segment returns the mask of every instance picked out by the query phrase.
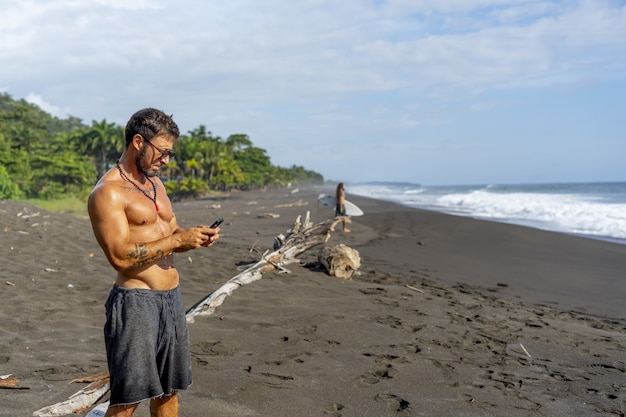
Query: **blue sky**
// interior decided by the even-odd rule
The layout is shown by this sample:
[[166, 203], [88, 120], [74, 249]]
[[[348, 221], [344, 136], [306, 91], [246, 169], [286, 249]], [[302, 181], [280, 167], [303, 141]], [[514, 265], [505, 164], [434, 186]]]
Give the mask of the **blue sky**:
[[370, 181], [404, 181], [428, 185], [504, 183], [626, 181], [626, 0], [263, 0], [233, 0], [218, 2], [183, 0], [45, 0], [3, 0], [0, 21], [0, 90], [17, 99], [25, 98], [58, 117], [77, 116], [87, 124], [104, 119], [124, 125], [134, 110], [151, 105], [174, 115], [183, 133], [204, 124], [215, 136], [246, 132], [256, 146], [266, 149], [274, 164], [285, 166], [296, 164], [320, 172], [327, 179], [349, 182]]

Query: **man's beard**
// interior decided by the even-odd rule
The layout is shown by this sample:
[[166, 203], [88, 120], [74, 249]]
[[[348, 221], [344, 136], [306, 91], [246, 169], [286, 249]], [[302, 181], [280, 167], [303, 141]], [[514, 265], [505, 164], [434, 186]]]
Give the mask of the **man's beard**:
[[141, 166], [141, 161], [145, 155], [146, 151], [145, 150], [145, 145], [144, 147], [140, 152], [136, 160], [136, 165], [139, 171], [143, 173], [145, 176], [150, 178], [158, 175], [158, 170], [149, 170]]

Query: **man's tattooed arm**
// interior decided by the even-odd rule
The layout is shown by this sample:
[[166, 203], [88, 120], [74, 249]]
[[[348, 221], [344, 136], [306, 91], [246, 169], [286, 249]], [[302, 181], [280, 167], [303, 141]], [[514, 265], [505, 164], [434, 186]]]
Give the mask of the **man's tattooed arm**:
[[135, 246], [134, 251], [128, 253], [127, 255], [130, 259], [134, 259], [133, 267], [141, 267], [150, 264], [154, 263], [166, 257], [168, 255], [161, 249], [157, 249], [152, 255], [148, 249], [146, 243], [136, 243]]

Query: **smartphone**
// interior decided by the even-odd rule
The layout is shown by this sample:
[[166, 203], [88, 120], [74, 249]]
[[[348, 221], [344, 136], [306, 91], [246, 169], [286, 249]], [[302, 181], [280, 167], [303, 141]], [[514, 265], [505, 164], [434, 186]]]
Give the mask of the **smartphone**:
[[224, 220], [225, 219], [221, 218], [217, 220], [209, 227], [213, 229], [219, 226]]

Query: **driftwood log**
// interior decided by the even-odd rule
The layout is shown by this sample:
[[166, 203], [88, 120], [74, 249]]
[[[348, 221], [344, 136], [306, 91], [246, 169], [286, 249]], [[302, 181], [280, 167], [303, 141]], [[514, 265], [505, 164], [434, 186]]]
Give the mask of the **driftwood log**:
[[89, 410], [99, 402], [104, 397], [108, 396], [109, 390], [108, 373], [106, 376], [93, 382], [86, 387], [73, 394], [69, 399], [38, 410], [33, 413], [33, 416], [40, 417], [52, 417], [63, 416], [71, 414], [84, 412]]
[[343, 244], [337, 245], [328, 245], [323, 248], [318, 257], [319, 262], [326, 268], [330, 276], [334, 276], [343, 279], [350, 280], [356, 271], [359, 269], [361, 261], [360, 256], [358, 251]]
[[30, 389], [30, 387], [26, 386], [19, 385], [19, 379], [17, 378], [11, 378], [11, 377], [10, 373], [9, 375], [0, 376], [0, 389]]
[[[274, 238], [274, 251], [270, 253], [265, 253], [260, 260], [231, 279], [191, 307], [186, 313], [187, 321], [192, 324], [196, 315], [211, 315], [233, 291], [242, 286], [261, 279], [264, 273], [276, 270], [283, 273], [290, 273], [285, 267], [290, 264], [300, 262], [296, 257], [312, 248], [326, 243], [330, 237], [330, 232], [338, 222], [342, 221], [341, 218], [330, 219], [315, 225], [310, 222], [310, 214], [308, 211], [303, 222], [298, 215], [293, 228], [288, 231], [286, 236], [281, 234]], [[67, 400], [38, 410], [33, 413], [33, 417], [57, 417], [85, 411], [96, 405], [109, 392], [108, 374], [104, 372], [104, 376], [99, 383], [95, 382], [74, 394]]]
[[290, 273], [286, 266], [292, 263], [299, 262], [297, 256], [314, 247], [326, 243], [330, 236], [330, 229], [339, 221], [333, 219], [314, 225], [310, 221], [308, 211], [305, 220], [301, 223], [301, 215], [297, 218], [292, 229], [284, 236], [279, 234], [274, 240], [274, 252], [263, 254], [261, 260], [229, 280], [219, 288], [201, 300], [189, 309], [186, 314], [187, 321], [192, 323], [196, 315], [209, 315], [214, 313], [215, 309], [223, 303], [224, 299], [234, 291], [242, 286], [261, 279], [264, 273], [276, 270], [283, 273]]

